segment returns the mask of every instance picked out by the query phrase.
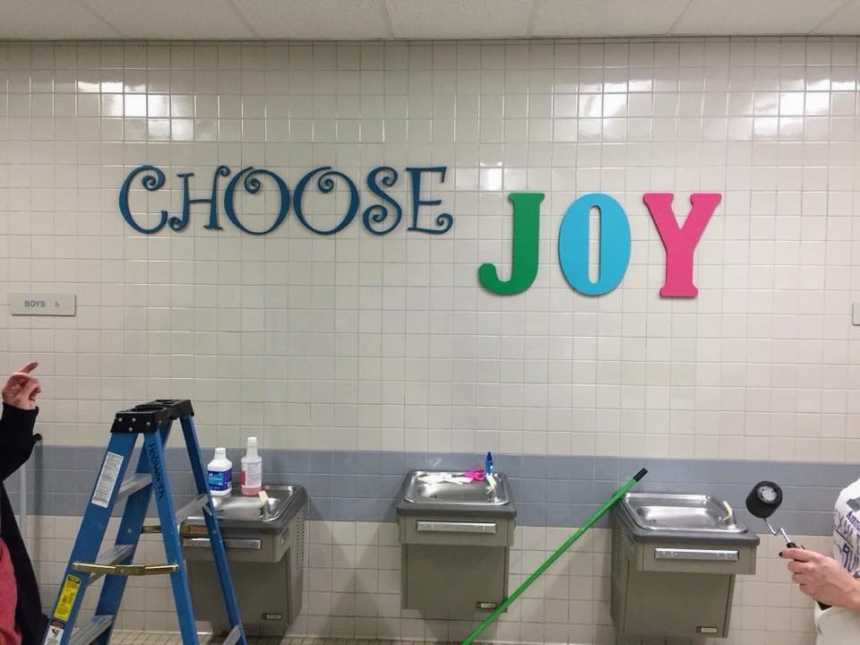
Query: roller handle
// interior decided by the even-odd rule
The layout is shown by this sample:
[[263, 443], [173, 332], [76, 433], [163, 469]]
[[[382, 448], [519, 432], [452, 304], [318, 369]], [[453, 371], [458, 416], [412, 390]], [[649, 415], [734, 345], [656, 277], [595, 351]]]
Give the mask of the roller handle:
[[[790, 541], [786, 543], [787, 548], [800, 548], [802, 549], [806, 547], [802, 546], [799, 546], [795, 543]], [[826, 610], [832, 607], [831, 606], [817, 601], [817, 603], [821, 610]]]

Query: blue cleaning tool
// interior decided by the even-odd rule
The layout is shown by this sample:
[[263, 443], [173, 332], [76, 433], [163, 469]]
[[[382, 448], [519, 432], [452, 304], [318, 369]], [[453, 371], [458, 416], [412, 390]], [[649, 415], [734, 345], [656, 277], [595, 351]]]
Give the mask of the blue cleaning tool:
[[492, 453], [488, 451], [485, 460], [485, 464], [484, 469], [486, 475], [490, 475], [494, 474], [494, 465]]

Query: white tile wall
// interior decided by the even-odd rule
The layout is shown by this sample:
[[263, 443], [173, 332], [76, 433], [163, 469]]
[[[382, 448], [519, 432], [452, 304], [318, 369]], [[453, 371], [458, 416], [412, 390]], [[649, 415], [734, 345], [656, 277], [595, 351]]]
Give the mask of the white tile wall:
[[[860, 301], [860, 230], [852, 224], [858, 181], [857, 38], [469, 43], [10, 43], [0, 44], [0, 344], [7, 367], [36, 356], [44, 382], [40, 428], [49, 444], [102, 445], [114, 410], [161, 395], [194, 399], [205, 445], [238, 446], [246, 434], [258, 434], [264, 448], [458, 451], [841, 461], [860, 459], [858, 333], [850, 324], [851, 302]], [[278, 232], [265, 238], [202, 230], [204, 210], [196, 210], [189, 230], [145, 238], [124, 226], [116, 207], [117, 190], [128, 169], [147, 161], [161, 165], [177, 187], [176, 172], [194, 170], [203, 184], [217, 164], [267, 166], [294, 183], [308, 167], [329, 163], [358, 178], [374, 165], [447, 164], [449, 181], [436, 192], [456, 216], [453, 232], [433, 240], [399, 230], [384, 239], [371, 238], [356, 224], [333, 238], [312, 237], [291, 217]], [[465, 625], [427, 622], [399, 609], [397, 548], [389, 525], [313, 523], [305, 609], [297, 633], [441, 639], [462, 635]], [[606, 533], [598, 532], [505, 617], [497, 637], [510, 641], [608, 643]], [[634, 236], [632, 262], [621, 289], [593, 300], [571, 292], [558, 270], [555, 249], [560, 216], [577, 194], [607, 191], [627, 207]], [[694, 190], [720, 191], [724, 198], [697, 251], [695, 301], [660, 300], [664, 253], [640, 197], [648, 190], [675, 191], [678, 212]], [[808, 603], [789, 586], [768, 542], [759, 575], [739, 585], [731, 644], [811, 644]], [[505, 299], [482, 292], [475, 276], [480, 262], [503, 263], [509, 253], [510, 211], [505, 196], [512, 190], [543, 191], [541, 273], [527, 294]], [[40, 574], [45, 585], [58, 582], [77, 519], [41, 517], [35, 535]], [[71, 319], [11, 318], [4, 296], [10, 291], [69, 292], [78, 295], [79, 314]], [[126, 627], [170, 628], [162, 582], [132, 588]], [[519, 580], [564, 531], [520, 529], [512, 576]], [[173, 190], [150, 207], [177, 209], [181, 195]]]
[[[303, 612], [289, 634], [351, 639], [356, 638], [396, 640], [459, 641], [469, 633], [475, 624], [455, 621], [422, 621], [418, 612], [400, 609], [400, 552], [394, 523], [309, 522]], [[489, 633], [495, 642], [586, 645], [615, 645], [609, 612], [610, 530], [594, 528], [529, 589]], [[784, 543], [770, 536], [762, 536], [756, 575], [737, 577], [732, 615], [732, 629], [729, 639], [709, 639], [705, 645], [812, 645], [815, 639], [810, 601], [791, 584], [783, 561], [776, 557]], [[131, 578], [119, 625], [127, 630], [170, 631], [177, 630], [167, 578]], [[31, 519], [30, 528], [40, 536], [30, 542], [43, 586], [43, 597], [53, 601], [78, 524], [75, 518], [43, 516]], [[570, 529], [519, 527], [512, 551], [510, 583], [512, 590], [566, 538]], [[146, 535], [137, 560], [160, 561], [164, 556], [158, 537]], [[830, 553], [830, 538], [794, 536], [807, 547]], [[98, 590], [88, 593], [85, 609], [93, 610]]]
[[[857, 39], [749, 39], [463, 43], [0, 43], [0, 289], [77, 293], [80, 314], [74, 319], [10, 318], [0, 297], [5, 364], [39, 357], [45, 385], [42, 421], [48, 443], [101, 444], [112, 412], [129, 403], [166, 395], [194, 398], [207, 444], [237, 445], [253, 431], [266, 447], [520, 452], [839, 461], [860, 458], [857, 397], [848, 395], [860, 382], [858, 331], [850, 325], [850, 302], [859, 299], [857, 236], [852, 217], [857, 191]], [[305, 169], [326, 162], [360, 179], [372, 165], [448, 164], [448, 182], [436, 192], [456, 217], [453, 232], [435, 239], [399, 229], [384, 239], [369, 236], [357, 223], [331, 239], [310, 235], [293, 218], [267, 238], [203, 230], [205, 207], [196, 207], [189, 230], [144, 237], [123, 224], [116, 205], [118, 188], [129, 169], [147, 160], [163, 167], [177, 188], [176, 172], [196, 170], [200, 197], [217, 163], [266, 166], [283, 174], [293, 187]], [[577, 194], [606, 190], [627, 207], [634, 233], [632, 263], [621, 288], [597, 300], [574, 294], [561, 277], [555, 251], [559, 218]], [[697, 252], [698, 300], [660, 300], [664, 253], [640, 197], [647, 190], [674, 191], [680, 216], [692, 190], [720, 191], [725, 196]], [[505, 196], [512, 190], [544, 191], [541, 270], [531, 291], [504, 300], [478, 287], [477, 266], [509, 257], [510, 209]], [[160, 193], [150, 206], [179, 208], [179, 190]]]

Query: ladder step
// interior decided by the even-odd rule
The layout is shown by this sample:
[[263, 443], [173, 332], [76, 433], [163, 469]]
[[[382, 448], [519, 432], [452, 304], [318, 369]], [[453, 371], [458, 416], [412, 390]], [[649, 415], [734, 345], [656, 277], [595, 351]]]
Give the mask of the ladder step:
[[179, 525], [194, 513], [206, 508], [206, 505], [208, 501], [208, 496], [204, 494], [196, 497], [190, 502], [181, 508], [176, 513], [176, 524]]
[[150, 474], [140, 473], [127, 478], [122, 484], [117, 495], [117, 502], [128, 497], [134, 493], [148, 486], [152, 483], [152, 478]]
[[94, 575], [135, 576], [164, 575], [169, 575], [175, 573], [180, 570], [179, 564], [175, 563], [144, 564], [138, 563], [107, 565], [75, 561], [70, 564], [71, 568], [82, 572], [87, 572]]
[[114, 616], [110, 615], [96, 615], [86, 624], [80, 628], [75, 630], [70, 640], [70, 645], [88, 645], [109, 629], [114, 620]]
[[[113, 546], [99, 554], [96, 562], [98, 565], [111, 566], [117, 565], [125, 562], [132, 557], [135, 549], [135, 545], [125, 544]], [[89, 579], [88, 584], [91, 584], [105, 574], [100, 572], [93, 572]]]
[[[175, 515], [177, 529], [182, 523], [196, 512], [206, 509], [206, 505], [208, 499], [206, 495], [199, 495], [186, 504], [177, 511]], [[140, 532], [149, 534], [162, 532], [161, 524], [144, 524]]]
[[230, 632], [225, 638], [222, 645], [234, 645], [239, 642], [242, 634], [240, 625], [238, 625], [233, 627], [233, 628]]

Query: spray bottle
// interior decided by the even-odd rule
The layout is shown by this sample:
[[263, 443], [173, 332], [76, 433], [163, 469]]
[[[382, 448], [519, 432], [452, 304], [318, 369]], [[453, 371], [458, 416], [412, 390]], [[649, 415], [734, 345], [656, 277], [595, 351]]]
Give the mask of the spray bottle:
[[246, 453], [241, 460], [241, 494], [247, 496], [257, 496], [262, 489], [262, 459], [259, 455], [258, 450], [257, 438], [252, 436], [247, 438]]

